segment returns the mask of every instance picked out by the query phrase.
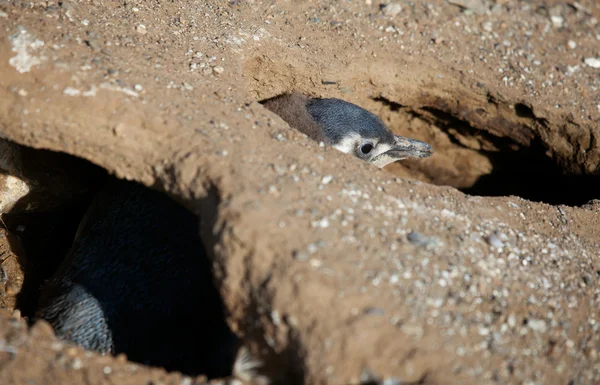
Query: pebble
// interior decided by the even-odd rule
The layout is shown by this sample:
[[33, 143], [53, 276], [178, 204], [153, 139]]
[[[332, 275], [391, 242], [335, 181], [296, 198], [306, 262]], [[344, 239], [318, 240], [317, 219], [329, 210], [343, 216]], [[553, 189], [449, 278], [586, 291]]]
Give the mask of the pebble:
[[309, 257], [307, 253], [302, 251], [294, 251], [292, 255], [293, 259], [299, 261], [304, 261], [308, 260]]
[[136, 27], [136, 31], [141, 34], [143, 35], [147, 33], [147, 29], [144, 24], [140, 24]]
[[95, 52], [100, 52], [102, 48], [101, 44], [95, 39], [90, 39], [85, 41], [88, 46]]
[[485, 237], [486, 242], [492, 246], [499, 249], [502, 248], [503, 248], [504, 244], [498, 235], [495, 232], [489, 235], [490, 236]]
[[448, 0], [448, 3], [461, 7], [465, 13], [471, 14], [474, 12], [481, 15], [487, 13], [487, 8], [482, 0]]
[[405, 324], [400, 327], [402, 332], [417, 339], [419, 339], [423, 336], [424, 332], [424, 330], [422, 326], [416, 325]]
[[385, 5], [382, 9], [383, 14], [386, 16], [393, 17], [397, 15], [402, 12], [402, 6], [398, 3], [392, 3]]
[[72, 96], [76, 96], [80, 94], [81, 93], [80, 90], [78, 90], [74, 88], [70, 87], [66, 87], [63, 91], [64, 94], [67, 95]]
[[412, 243], [419, 246], [427, 246], [434, 243], [435, 239], [431, 237], [429, 237], [419, 232], [415, 231], [411, 231], [407, 236], [407, 239]]
[[333, 179], [333, 176], [331, 175], [327, 175], [323, 177], [321, 181], [322, 184], [325, 185], [329, 184]]
[[382, 385], [400, 385], [404, 382], [394, 377], [384, 378]]
[[481, 24], [481, 25], [484, 31], [485, 30], [487, 32], [493, 32], [493, 22], [491, 21], [486, 21]]
[[564, 23], [564, 18], [561, 16], [551, 16], [551, 21], [555, 28], [559, 28], [563, 27]]
[[314, 268], [318, 268], [322, 266], [323, 264], [322, 260], [313, 258], [309, 261], [310, 265]]
[[585, 64], [591, 68], [600, 69], [600, 59], [598, 58], [585, 58], [584, 61]]
[[76, 358], [73, 360], [72, 367], [74, 370], [78, 370], [82, 368], [83, 366], [83, 364], [81, 360], [82, 359]]
[[368, 307], [364, 309], [364, 314], [369, 315], [385, 315], [385, 311], [383, 308], [377, 307]]
[[213, 72], [216, 74], [222, 74], [224, 72], [224, 68], [220, 66], [217, 66], [213, 68]]
[[51, 344], [51, 349], [54, 351], [61, 351], [63, 348], [63, 343], [56, 341]]
[[533, 330], [536, 331], [543, 333], [547, 331], [547, 324], [544, 320], [540, 320], [532, 319], [528, 321], [528, 327]]
[[324, 228], [328, 228], [330, 224], [328, 219], [327, 218], [323, 218], [318, 221], [313, 222], [312, 225], [314, 227]]

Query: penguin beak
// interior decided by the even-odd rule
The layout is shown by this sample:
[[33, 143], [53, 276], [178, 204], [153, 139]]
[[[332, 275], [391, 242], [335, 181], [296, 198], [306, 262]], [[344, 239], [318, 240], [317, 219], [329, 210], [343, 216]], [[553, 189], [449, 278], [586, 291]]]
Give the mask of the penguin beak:
[[399, 160], [407, 158], [425, 158], [431, 156], [433, 153], [432, 147], [427, 143], [417, 140], [395, 135], [395, 142], [392, 148], [385, 153], [387, 155], [395, 160]]

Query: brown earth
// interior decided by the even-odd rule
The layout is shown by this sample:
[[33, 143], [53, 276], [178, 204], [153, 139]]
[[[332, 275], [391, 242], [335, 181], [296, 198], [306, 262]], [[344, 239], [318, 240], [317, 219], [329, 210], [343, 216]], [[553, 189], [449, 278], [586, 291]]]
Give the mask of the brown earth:
[[[228, 323], [266, 363], [265, 373], [284, 384], [373, 384], [372, 376], [387, 384], [591, 384], [600, 382], [600, 236], [599, 201], [600, 182], [600, 70], [587, 58], [600, 58], [600, 8], [594, 2], [494, 1], [413, 2], [399, 0], [402, 10], [393, 16], [393, 6], [369, 1], [123, 1], [0, 1], [0, 137], [31, 148], [58, 151], [86, 159], [117, 176], [138, 181], [168, 193], [202, 218], [201, 235], [213, 258], [217, 284], [228, 310]], [[17, 221], [0, 235], [2, 310], [0, 314], [0, 384], [185, 384], [204, 381], [130, 363], [123, 357], [104, 357], [58, 342], [44, 322], [29, 330], [14, 307], [14, 297], [24, 281]], [[380, 115], [397, 133], [430, 142], [436, 153], [429, 159], [394, 164], [383, 170], [310, 141], [260, 105], [260, 101], [291, 90], [352, 101]], [[499, 197], [468, 196], [453, 187], [472, 193]]]

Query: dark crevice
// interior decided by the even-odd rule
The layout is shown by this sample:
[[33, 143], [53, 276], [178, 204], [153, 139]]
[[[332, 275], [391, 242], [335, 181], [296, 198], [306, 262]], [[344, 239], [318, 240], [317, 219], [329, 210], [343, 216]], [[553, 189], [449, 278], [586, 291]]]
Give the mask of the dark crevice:
[[393, 112], [397, 112], [406, 107], [406, 106], [403, 105], [380, 96], [381, 97], [375, 97], [371, 99], [375, 101], [381, 103], [387, 107]]
[[529, 119], [540, 124], [545, 128], [549, 127], [548, 126], [548, 121], [544, 118], [540, 118], [535, 115], [531, 107], [523, 103], [515, 103], [514, 108], [516, 115], [520, 117]]
[[483, 141], [492, 144], [498, 151], [478, 150], [481, 154], [485, 155], [491, 162], [493, 169], [490, 174], [482, 176], [471, 187], [462, 189], [466, 194], [484, 196], [506, 196], [515, 195], [529, 200], [553, 204], [562, 204], [576, 206], [584, 204], [600, 195], [600, 177], [591, 175], [577, 175], [565, 173], [553, 159], [546, 155], [547, 149], [539, 137], [535, 137], [527, 147], [518, 144], [508, 137], [500, 138], [473, 127], [469, 123], [442, 111], [424, 108], [434, 119], [436, 125], [446, 132], [453, 142], [458, 143], [448, 129], [454, 128], [463, 136], [478, 137]]
[[516, 103], [514, 106], [515, 114], [516, 112], [517, 116], [531, 119], [535, 119], [535, 116], [533, 112], [532, 108], [522, 103]]
[[[440, 128], [448, 137], [452, 144], [458, 147], [469, 148], [487, 157], [492, 165], [492, 173], [480, 177], [473, 185], [460, 190], [468, 194], [483, 196], [518, 196], [533, 201], [574, 206], [580, 206], [593, 199], [600, 197], [600, 176], [584, 174], [580, 175], [567, 172], [548, 153], [548, 149], [539, 136], [523, 133], [525, 140], [519, 143], [509, 137], [499, 137], [472, 126], [469, 122], [439, 108], [432, 107], [412, 108], [379, 97], [373, 99], [389, 107], [391, 111], [397, 112], [401, 110], [416, 118], [424, 120]], [[536, 117], [531, 107], [523, 103], [518, 103], [513, 106], [517, 117], [529, 119], [545, 128], [549, 125], [546, 119]], [[457, 134], [463, 137], [474, 138], [481, 144], [481, 148], [475, 149], [465, 145], [458, 139]], [[524, 128], [515, 123], [515, 133]], [[490, 103], [498, 105], [498, 101], [490, 96]]]

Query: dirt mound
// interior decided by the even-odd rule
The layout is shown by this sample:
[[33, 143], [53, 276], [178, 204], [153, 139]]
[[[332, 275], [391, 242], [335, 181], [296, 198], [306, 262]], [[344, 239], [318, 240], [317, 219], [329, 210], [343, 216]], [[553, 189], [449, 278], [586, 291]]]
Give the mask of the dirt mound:
[[[201, 217], [201, 238], [211, 253], [217, 285], [227, 308], [229, 325], [266, 364], [263, 370], [275, 381], [291, 384], [425, 383], [430, 384], [597, 383], [600, 316], [598, 302], [600, 218], [597, 201], [600, 170], [600, 71], [597, 67], [600, 8], [592, 1], [571, 3], [502, 1], [394, 2], [394, 6], [368, 1], [210, 1], [167, 2], [17, 1], [0, 4], [0, 137], [31, 149], [61, 152], [89, 161], [113, 174], [165, 192]], [[1, 253], [20, 255], [17, 243], [0, 237], [0, 256], [6, 271], [4, 310], [0, 315], [0, 383], [199, 383], [204, 381], [132, 364], [124, 359], [98, 356], [58, 342], [43, 322], [30, 330], [11, 312], [24, 272]], [[436, 152], [431, 158], [391, 165], [385, 171], [311, 141], [261, 106], [260, 101], [294, 90], [314, 96], [338, 97], [362, 106], [381, 116], [396, 133], [429, 142]], [[25, 240], [29, 226], [14, 220], [9, 236]], [[54, 190], [52, 206], [71, 195]], [[497, 197], [467, 196], [453, 187], [476, 194]]]

